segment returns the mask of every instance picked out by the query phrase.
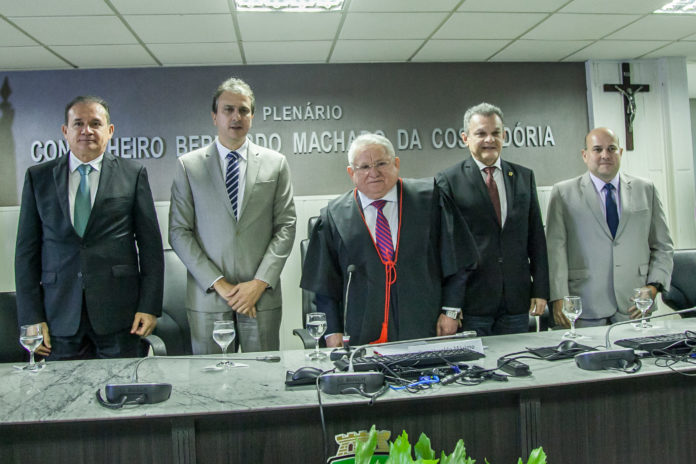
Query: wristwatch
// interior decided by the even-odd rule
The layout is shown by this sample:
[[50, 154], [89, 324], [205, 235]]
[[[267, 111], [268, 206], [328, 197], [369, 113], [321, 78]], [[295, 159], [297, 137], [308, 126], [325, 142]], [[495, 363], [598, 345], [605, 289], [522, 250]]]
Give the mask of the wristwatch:
[[442, 313], [448, 317], [453, 319], [458, 320], [461, 311], [457, 309], [447, 308], [443, 308]]

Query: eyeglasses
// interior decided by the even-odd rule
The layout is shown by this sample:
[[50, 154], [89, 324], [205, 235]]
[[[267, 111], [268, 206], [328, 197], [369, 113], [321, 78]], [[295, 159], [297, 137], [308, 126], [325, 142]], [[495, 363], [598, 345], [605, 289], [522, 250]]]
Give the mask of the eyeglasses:
[[393, 160], [381, 160], [375, 162], [371, 164], [365, 164], [358, 166], [353, 166], [354, 171], [359, 174], [363, 174], [367, 173], [370, 169], [375, 168], [379, 171], [381, 171], [387, 167], [387, 166], [391, 165]]

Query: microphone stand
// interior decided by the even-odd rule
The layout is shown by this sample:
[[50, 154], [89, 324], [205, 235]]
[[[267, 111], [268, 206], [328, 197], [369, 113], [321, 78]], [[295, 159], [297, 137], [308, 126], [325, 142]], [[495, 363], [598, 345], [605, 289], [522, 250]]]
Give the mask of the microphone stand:
[[342, 335], [343, 348], [334, 349], [330, 354], [330, 359], [333, 361], [340, 359], [351, 354], [350, 342], [350, 336], [347, 330], [347, 324], [348, 302], [350, 287], [353, 273], [355, 270], [355, 265], [351, 264], [347, 266], [348, 279], [344, 301], [343, 328], [343, 337]]

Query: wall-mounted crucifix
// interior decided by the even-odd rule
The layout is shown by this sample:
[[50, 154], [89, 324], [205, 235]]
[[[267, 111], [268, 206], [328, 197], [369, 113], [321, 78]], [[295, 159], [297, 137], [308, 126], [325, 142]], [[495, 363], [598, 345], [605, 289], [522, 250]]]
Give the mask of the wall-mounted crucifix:
[[609, 91], [618, 92], [622, 95], [623, 99], [626, 139], [626, 150], [631, 151], [634, 149], [633, 129], [633, 124], [636, 114], [637, 107], [635, 97], [638, 92], [648, 92], [651, 88], [646, 84], [632, 84], [631, 80], [629, 63], [621, 63], [622, 79], [622, 83], [618, 84], [604, 84], [604, 91]]

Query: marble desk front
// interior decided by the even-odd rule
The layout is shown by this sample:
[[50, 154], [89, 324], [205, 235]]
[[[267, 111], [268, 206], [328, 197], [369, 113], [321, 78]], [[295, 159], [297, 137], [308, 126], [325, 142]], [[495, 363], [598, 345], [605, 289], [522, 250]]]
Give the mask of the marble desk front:
[[[91, 462], [90, 455], [100, 462], [184, 462], [237, 462], [242, 457], [250, 462], [279, 462], [280, 457], [288, 458], [287, 462], [321, 462], [323, 457], [317, 395], [313, 387], [286, 388], [284, 384], [285, 372], [308, 364], [330, 370], [330, 361], [312, 362], [305, 360], [306, 350], [231, 356], [247, 366], [220, 372], [204, 369], [217, 361], [200, 356], [192, 359], [160, 358], [145, 361], [138, 367], [139, 382], [166, 382], [173, 385], [170, 399], [160, 404], [128, 406], [118, 410], [105, 409], [95, 400], [95, 392], [109, 383], [132, 383], [137, 359], [51, 362], [37, 374], [17, 371], [12, 364], [0, 364], [0, 462], [34, 462], [25, 457], [41, 458], [52, 454], [52, 462]], [[424, 430], [443, 448], [452, 448], [457, 438], [465, 438], [469, 452], [482, 461], [485, 455], [493, 462], [509, 462], [539, 444], [563, 462], [581, 462], [593, 452], [586, 446], [567, 455], [568, 440], [550, 428], [562, 423], [567, 412], [577, 423], [577, 437], [631, 435], [629, 428], [654, 437], [656, 424], [670, 424], [671, 433], [688, 426], [696, 430], [696, 379], [679, 376], [647, 359], [639, 373], [629, 374], [613, 371], [585, 371], [576, 367], [573, 359], [561, 361], [526, 360], [532, 369], [532, 376], [511, 378], [506, 382], [488, 381], [476, 386], [437, 386], [415, 395], [404, 391], [389, 391], [370, 407], [367, 400], [357, 395], [322, 395], [328, 430], [332, 434], [369, 428], [373, 424], [398, 434], [401, 428], [420, 427], [409, 431], [414, 438]], [[530, 347], [551, 346], [559, 343], [562, 332], [555, 331], [483, 338], [487, 356], [473, 363], [489, 368], [495, 367], [498, 357]], [[661, 319], [651, 334], [696, 329], [696, 321]], [[604, 347], [605, 328], [582, 329], [584, 345]], [[612, 331], [611, 340], [642, 335], [630, 325]], [[252, 359], [267, 354], [280, 354], [280, 363], [264, 363]], [[611, 420], [585, 417], [583, 409], [611, 414]], [[641, 449], [641, 440], [634, 440], [641, 459], [656, 456], [651, 449]], [[636, 423], [629, 412], [644, 410], [651, 419]], [[685, 408], [690, 415], [687, 419], [664, 416]], [[610, 431], [608, 422], [627, 429]], [[691, 366], [682, 363], [674, 368], [687, 371]], [[615, 441], [608, 441], [603, 448], [606, 454]], [[603, 462], [623, 462], [605, 456]]]

